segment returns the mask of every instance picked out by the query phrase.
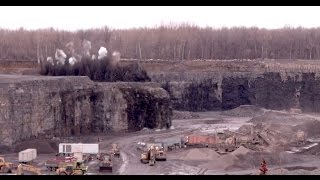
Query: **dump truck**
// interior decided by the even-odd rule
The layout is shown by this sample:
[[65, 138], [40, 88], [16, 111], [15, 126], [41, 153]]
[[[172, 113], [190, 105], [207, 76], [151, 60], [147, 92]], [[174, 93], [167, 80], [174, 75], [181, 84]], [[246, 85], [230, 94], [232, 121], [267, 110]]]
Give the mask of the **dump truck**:
[[140, 159], [141, 162], [145, 164], [148, 163], [149, 163], [150, 167], [151, 166], [155, 165], [156, 160], [155, 155], [156, 155], [155, 148], [154, 146], [151, 146], [147, 151], [142, 153]]
[[113, 168], [112, 160], [112, 156], [110, 154], [102, 153], [98, 158], [100, 162], [99, 165], [99, 172], [112, 172], [112, 166]]
[[85, 155], [97, 155], [99, 152], [99, 144], [93, 144], [75, 143], [60, 143], [59, 146], [59, 154], [66, 156], [70, 156], [74, 153], [76, 152], [78, 153], [80, 152], [84, 154]]
[[59, 167], [60, 163], [65, 162], [77, 162], [77, 158], [73, 157], [62, 157], [58, 156], [58, 157], [53, 158], [46, 161], [45, 164], [46, 168], [51, 171], [56, 171]]
[[41, 175], [41, 169], [39, 168], [37, 168], [33, 166], [25, 164], [19, 164], [17, 168], [16, 174], [19, 175], [24, 175], [24, 172], [28, 172], [33, 174], [34, 175]]
[[110, 146], [112, 147], [111, 150], [111, 154], [116, 157], [120, 157], [120, 149], [118, 145], [119, 144], [114, 143]]
[[35, 149], [28, 149], [21, 151], [18, 153], [18, 157], [19, 163], [27, 164], [33, 162], [33, 159], [34, 161], [37, 157], [37, 150]]
[[87, 172], [88, 168], [88, 166], [84, 166], [84, 164], [79, 162], [62, 162], [59, 164], [59, 168], [56, 171], [57, 174], [60, 175], [83, 175]]
[[4, 158], [2, 157], [0, 157], [0, 172], [3, 173], [11, 173], [13, 168], [13, 163], [6, 162]]

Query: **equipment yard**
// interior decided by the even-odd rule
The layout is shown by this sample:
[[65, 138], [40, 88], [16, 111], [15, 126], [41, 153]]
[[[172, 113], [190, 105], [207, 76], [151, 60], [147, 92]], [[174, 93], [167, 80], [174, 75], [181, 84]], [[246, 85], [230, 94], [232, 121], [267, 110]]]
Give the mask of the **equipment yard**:
[[[256, 107], [250, 106], [241, 106], [232, 110], [220, 112], [199, 112], [196, 119], [173, 119], [171, 128], [167, 130], [158, 130], [144, 129], [137, 132], [117, 134], [84, 136], [65, 139], [60, 138], [58, 141], [80, 143], [99, 143], [99, 153], [105, 152], [110, 155], [111, 171], [99, 171], [100, 160], [95, 156], [90, 160], [83, 161], [88, 168], [84, 175], [101, 174], [105, 175], [112, 174], [162, 174], [166, 175], [181, 174], [259, 174], [260, 163], [264, 158], [268, 170], [266, 174], [320, 174], [318, 167], [320, 166], [318, 136], [320, 122], [316, 115], [261, 109], [253, 116], [249, 111]], [[29, 164], [41, 170], [41, 174], [54, 175], [58, 172], [48, 170], [45, 166], [46, 161], [55, 157], [58, 152], [58, 148], [55, 153], [39, 153], [36, 159]], [[157, 159], [157, 149], [153, 154], [156, 158], [152, 164], [141, 163], [141, 154], [154, 146], [163, 146], [165, 159]], [[18, 153], [1, 153], [5, 161], [18, 165]], [[287, 117], [280, 122], [278, 118]], [[13, 169], [11, 174], [15, 174], [17, 170]], [[42, 152], [40, 145], [37, 152]], [[120, 151], [120, 155], [113, 154]]]

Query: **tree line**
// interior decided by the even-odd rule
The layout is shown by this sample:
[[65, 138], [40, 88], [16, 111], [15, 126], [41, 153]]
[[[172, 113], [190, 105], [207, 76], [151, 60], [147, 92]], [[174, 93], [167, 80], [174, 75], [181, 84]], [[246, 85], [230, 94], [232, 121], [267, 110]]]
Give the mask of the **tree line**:
[[109, 49], [121, 52], [121, 58], [130, 59], [152, 59], [179, 60], [208, 59], [255, 59], [260, 58], [265, 59], [320, 59], [320, 28], [306, 28], [300, 27], [296, 28], [286, 27], [279, 29], [268, 29], [253, 27], [213, 28], [209, 27], [203, 28], [196, 26], [185, 24], [178, 25], [166, 25], [150, 28], [112, 29], [107, 27], [96, 29], [80, 30], [75, 32], [71, 31], [56, 30], [52, 28], [35, 30], [26, 30], [22, 28], [15, 30], [0, 29], [0, 59], [17, 60], [44, 60], [49, 56], [54, 56], [56, 48], [66, 50], [66, 44], [71, 41], [74, 43], [75, 49], [78, 54], [82, 54], [82, 47], [81, 45], [84, 40], [91, 40], [92, 48], [89, 53], [96, 55], [101, 45]]

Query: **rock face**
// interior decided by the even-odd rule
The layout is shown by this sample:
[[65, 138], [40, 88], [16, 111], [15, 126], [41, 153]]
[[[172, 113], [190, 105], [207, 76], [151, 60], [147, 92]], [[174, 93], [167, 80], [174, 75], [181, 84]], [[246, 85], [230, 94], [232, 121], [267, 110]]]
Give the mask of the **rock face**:
[[7, 75], [0, 75], [0, 146], [9, 146], [16, 142], [42, 136], [68, 136], [73, 135], [88, 134], [96, 132], [103, 132], [140, 130], [144, 127], [153, 128], [157, 128], [170, 127], [172, 112], [171, 105], [168, 93], [156, 83], [95, 83], [86, 77], [53, 77], [31, 76]]
[[177, 79], [177, 73], [163, 75], [153, 75], [153, 80], [162, 83], [163, 88], [167, 90], [170, 95], [173, 106], [175, 110], [190, 111], [226, 110], [235, 108], [241, 105], [255, 105], [269, 109], [280, 110], [288, 110], [292, 108], [296, 108], [300, 109], [304, 112], [320, 112], [320, 79], [316, 73], [308, 73], [302, 72], [294, 73], [272, 72], [259, 73], [261, 74], [239, 73], [228, 74], [206, 73], [192, 77], [192, 75], [180, 75], [185, 79]]
[[95, 87], [94, 94], [91, 98], [92, 106], [94, 117], [92, 124], [95, 132], [103, 132], [109, 130], [117, 131], [130, 130], [140, 130], [144, 127], [151, 128], [161, 128], [165, 127], [169, 128], [171, 124], [172, 109], [168, 93], [157, 84], [155, 83], [97, 83]]

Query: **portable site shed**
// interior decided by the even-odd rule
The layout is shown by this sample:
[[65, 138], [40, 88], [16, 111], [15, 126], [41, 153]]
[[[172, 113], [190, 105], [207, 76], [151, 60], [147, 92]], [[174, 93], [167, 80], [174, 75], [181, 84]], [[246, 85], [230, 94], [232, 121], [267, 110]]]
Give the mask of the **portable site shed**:
[[68, 154], [74, 153], [91, 154], [98, 154], [99, 152], [99, 144], [93, 144], [75, 143], [60, 143], [59, 146], [59, 153], [63, 153]]

